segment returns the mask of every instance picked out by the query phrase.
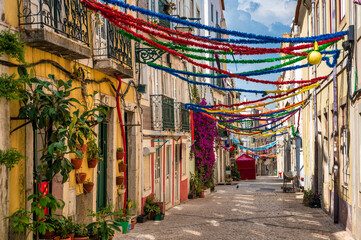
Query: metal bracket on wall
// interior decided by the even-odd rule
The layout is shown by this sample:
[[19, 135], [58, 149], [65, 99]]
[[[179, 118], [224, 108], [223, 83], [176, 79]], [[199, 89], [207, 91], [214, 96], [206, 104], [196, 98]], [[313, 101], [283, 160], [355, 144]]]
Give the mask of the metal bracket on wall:
[[161, 50], [153, 48], [136, 48], [135, 51], [136, 58], [136, 62], [146, 64], [150, 62], [154, 62], [162, 56], [162, 55], [166, 52]]
[[160, 140], [158, 137], [158, 140], [152, 140], [153, 143], [163, 143], [161, 146], [156, 149], [156, 151], [160, 150], [168, 141], [169, 143], [169, 140]]

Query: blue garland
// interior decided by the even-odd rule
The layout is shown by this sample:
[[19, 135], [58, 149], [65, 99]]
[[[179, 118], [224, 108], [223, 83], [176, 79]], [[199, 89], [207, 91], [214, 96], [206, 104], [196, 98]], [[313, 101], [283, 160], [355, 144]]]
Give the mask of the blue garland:
[[118, 0], [102, 0], [105, 2], [111, 4], [117, 5], [117, 6], [141, 13], [145, 15], [155, 17], [172, 22], [181, 24], [187, 26], [194, 27], [200, 29], [204, 29], [212, 32], [216, 32], [227, 35], [231, 35], [242, 38], [260, 39], [264, 41], [259, 43], [280, 43], [284, 42], [303, 43], [301, 42], [308, 43], [312, 43], [315, 41], [320, 41], [334, 38], [346, 35], [349, 31], [335, 32], [337, 33], [319, 35], [319, 36], [310, 37], [294, 38], [284, 38], [267, 36], [254, 34], [246, 33], [218, 28], [213, 27], [204, 25], [199, 23], [191, 22], [181, 19], [170, 16], [169, 15], [161, 14], [145, 9], [130, 5]]
[[240, 145], [239, 146], [240, 148], [245, 149], [251, 151], [263, 151], [271, 148], [275, 146], [275, 144], [279, 141], [277, 140], [263, 147], [259, 148], [253, 148], [255, 149], [245, 147]]
[[252, 90], [237, 88], [229, 88], [221, 87], [214, 85], [210, 83], [193, 81], [181, 76], [166, 69], [161, 69], [155, 66], [151, 65], [149, 65], [155, 69], [158, 69], [168, 73], [181, 79], [182, 80], [195, 85], [208, 86], [212, 88], [213, 88], [224, 91], [234, 91], [241, 92], [254, 93], [258, 94], [267, 95], [266, 91], [258, 90]]
[[[169, 73], [174, 74], [179, 73], [177, 74], [182, 74], [192, 76], [204, 78], [216, 78], [214, 79], [223, 78], [230, 78], [231, 76], [224, 74], [215, 75], [200, 73], [196, 73], [187, 71], [172, 69], [152, 63], [146, 63], [150, 66], [159, 70], [166, 71]], [[313, 65], [308, 64], [287, 67], [271, 70], [267, 70], [254, 72], [254, 71], [238, 73], [234, 73], [237, 75], [249, 77], [247, 76], [254, 76], [270, 74], [283, 72], [291, 70], [294, 70], [311, 66]], [[333, 54], [333, 59], [332, 63], [328, 57], [323, 57], [322, 60], [325, 60], [327, 65], [331, 68], [333, 68], [337, 63], [337, 58], [338, 60], [340, 54], [340, 50], [332, 50], [336, 52]]]

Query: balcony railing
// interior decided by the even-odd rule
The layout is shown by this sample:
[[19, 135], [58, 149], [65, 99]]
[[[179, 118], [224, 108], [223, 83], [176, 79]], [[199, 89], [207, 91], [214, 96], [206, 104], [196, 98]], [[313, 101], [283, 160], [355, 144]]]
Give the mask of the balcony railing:
[[181, 122], [182, 122], [181, 124], [182, 128], [180, 128], [184, 131], [189, 131], [190, 129], [190, 117], [188, 109], [185, 108], [185, 104], [183, 103], [181, 103]]
[[163, 95], [151, 95], [152, 115], [152, 129], [155, 130], [173, 130], [175, 129], [174, 112], [174, 100], [170, 98]]
[[87, 14], [87, 10], [83, 5], [80, 0], [18, 0], [19, 18], [19, 25], [24, 25], [26, 30], [42, 29], [46, 29], [50, 30], [74, 40], [77, 40], [89, 46], [88, 21]]
[[131, 40], [125, 37], [119, 32], [119, 28], [114, 25], [108, 21], [104, 20], [104, 23], [97, 27], [97, 32], [95, 42], [96, 46], [95, 47], [95, 57], [102, 58], [108, 58], [116, 60], [117, 62], [121, 64], [128, 69], [132, 69], [132, 53]]

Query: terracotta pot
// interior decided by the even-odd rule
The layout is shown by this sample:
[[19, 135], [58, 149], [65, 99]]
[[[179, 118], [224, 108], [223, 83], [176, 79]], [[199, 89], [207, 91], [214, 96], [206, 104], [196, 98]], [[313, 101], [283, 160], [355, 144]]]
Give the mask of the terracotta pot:
[[75, 233], [71, 233], [71, 234], [66, 235], [66, 237], [70, 237], [71, 239], [72, 240], [74, 239]]
[[71, 237], [67, 237], [65, 238], [59, 238], [62, 240], [71, 240]]
[[84, 159], [77, 158], [73, 158], [75, 159], [71, 159], [71, 163], [73, 164], [74, 169], [79, 169], [81, 167], [83, 160]]
[[109, 239], [109, 240], [113, 239], [114, 236], [110, 236]]
[[200, 193], [200, 198], [205, 198], [205, 193], [206, 192], [202, 191]]
[[77, 144], [77, 148], [83, 153], [81, 154], [85, 154], [87, 148], [87, 144], [83, 144], [81, 147], [80, 144]]
[[120, 152], [118, 151], [117, 150], [116, 155], [117, 160], [122, 160], [124, 157], [124, 152]]
[[131, 229], [134, 229], [136, 222], [137, 221], [133, 220], [131, 222]]
[[83, 186], [84, 193], [89, 193], [93, 190], [94, 184], [95, 183], [90, 182], [88, 183], [84, 183]]
[[55, 240], [60, 240], [61, 239], [60, 236], [55, 236], [55, 237], [51, 239]]
[[91, 168], [95, 168], [97, 165], [98, 159], [91, 159], [89, 160], [88, 161], [88, 167]]
[[122, 185], [124, 182], [124, 176], [120, 176], [116, 177], [116, 185]]
[[89, 240], [89, 237], [74, 237], [73, 240]]
[[86, 179], [87, 174], [85, 173], [77, 173], [76, 176], [76, 183], [79, 184], [84, 183], [84, 182]]
[[125, 172], [127, 168], [127, 164], [122, 163], [124, 164], [118, 163], [118, 166], [119, 172]]
[[48, 232], [50, 231], [48, 230], [47, 229], [44, 235], [41, 235], [41, 238], [48, 239], [52, 239], [55, 235], [55, 231]]

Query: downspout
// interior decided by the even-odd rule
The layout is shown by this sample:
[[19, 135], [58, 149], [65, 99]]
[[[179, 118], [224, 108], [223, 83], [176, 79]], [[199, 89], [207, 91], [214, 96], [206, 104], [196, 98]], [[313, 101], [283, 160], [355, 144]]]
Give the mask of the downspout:
[[[314, 104], [314, 125], [315, 129], [314, 142], [314, 177], [313, 181], [314, 191], [317, 195], [318, 193], [318, 142], [318, 134], [317, 115], [317, 102], [316, 87], [313, 92]], [[315, 13], [315, 0], [312, 0], [312, 35], [315, 36], [315, 18], [316, 20]], [[312, 66], [314, 78], [315, 76], [316, 78], [316, 66]]]
[[[338, 223], [339, 219], [339, 198], [338, 194], [339, 182], [339, 153], [338, 146], [339, 148], [338, 139], [338, 90], [336, 74], [337, 69], [334, 65], [333, 72], [333, 87], [334, 95], [333, 128], [333, 137], [334, 159], [334, 164], [333, 168], [334, 178], [334, 200], [334, 223]], [[334, 33], [336, 30], [335, 6], [333, 2], [332, 9], [332, 32]]]
[[[124, 154], [124, 163], [127, 164], [127, 160], [126, 155], [127, 157], [126, 150], [126, 146], [125, 133], [123, 121], [121, 112], [120, 107], [120, 103], [119, 94], [117, 94], [116, 99], [117, 109], [118, 117], [120, 122], [120, 126], [122, 135], [122, 139]], [[125, 191], [124, 200], [124, 208], [126, 208], [126, 204], [127, 194], [128, 193], [127, 188], [127, 171], [125, 171], [124, 174]], [[119, 82], [118, 89], [117, 87], [117, 92], [119, 93], [121, 88], [122, 82], [121, 78], [117, 75], [115, 73], [115, 76]]]

